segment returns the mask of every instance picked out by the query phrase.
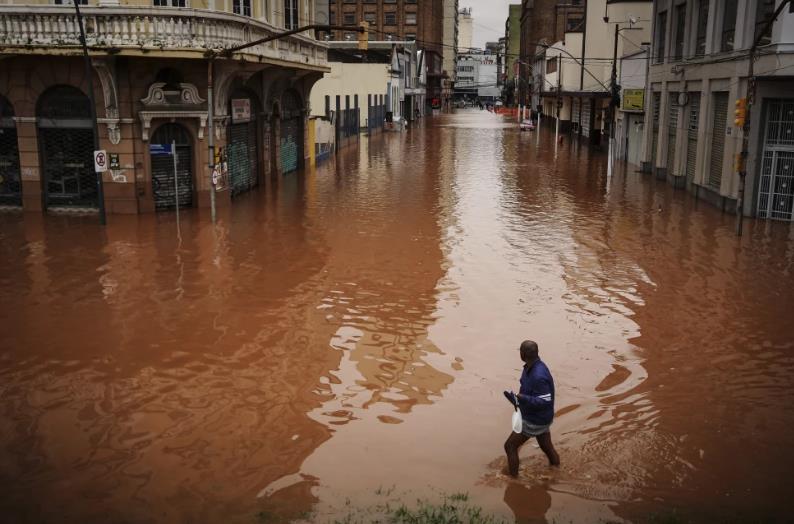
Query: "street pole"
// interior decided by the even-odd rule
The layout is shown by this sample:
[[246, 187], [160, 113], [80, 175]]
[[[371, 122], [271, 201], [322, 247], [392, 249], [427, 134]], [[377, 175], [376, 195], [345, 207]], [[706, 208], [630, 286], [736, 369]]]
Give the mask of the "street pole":
[[785, 6], [793, 0], [783, 0], [765, 26], [754, 40], [749, 52], [748, 76], [745, 90], [746, 106], [746, 115], [743, 127], [742, 148], [739, 160], [738, 173], [740, 178], [740, 182], [738, 190], [736, 211], [737, 215], [736, 232], [737, 236], [741, 236], [743, 231], [743, 224], [745, 187], [747, 171], [746, 170], [746, 162], [749, 152], [749, 143], [751, 127], [751, 121], [752, 107], [754, 103], [755, 91], [754, 63], [757, 47], [761, 40], [767, 33]]
[[613, 158], [615, 150], [615, 130], [616, 126], [615, 122], [616, 112], [617, 86], [617, 68], [616, 70], [618, 45], [619, 28], [618, 24], [615, 24], [613, 54], [613, 58], [611, 72], [611, 96], [609, 106], [609, 116], [608, 120], [609, 134], [608, 163], [608, 175], [612, 175], [613, 165]]
[[[90, 115], [93, 127], [94, 152], [100, 149], [95, 97], [93, 85], [93, 76], [91, 72], [91, 64], [87, 44], [82, 16], [80, 12], [79, 5], [80, 0], [73, 0], [75, 11], [80, 33], [80, 41], [82, 46], [84, 59], [85, 75], [88, 86], [88, 92], [90, 103]], [[99, 218], [101, 226], [107, 225], [103, 186], [102, 173], [95, 172], [96, 177], [99, 211]]]
[[172, 140], [171, 147], [171, 151], [173, 163], [174, 175], [175, 202], [176, 212], [176, 221], [178, 233], [180, 229], [179, 202], [179, 197], [178, 176], [177, 163], [176, 144], [175, 140]]
[[214, 80], [213, 76], [214, 60], [214, 56], [210, 55], [208, 62], [208, 71], [207, 75], [208, 87], [207, 93], [208, 113], [208, 143], [210, 187], [211, 219], [214, 224], [216, 221], [216, 187], [214, 174], [215, 170], [215, 144], [213, 94], [213, 84]]
[[559, 140], [560, 121], [561, 115], [562, 98], [561, 97], [561, 90], [562, 70], [561, 55], [558, 55], [558, 74], [557, 93], [556, 102], [557, 108], [556, 117], [555, 140], [555, 151], [556, 151]]

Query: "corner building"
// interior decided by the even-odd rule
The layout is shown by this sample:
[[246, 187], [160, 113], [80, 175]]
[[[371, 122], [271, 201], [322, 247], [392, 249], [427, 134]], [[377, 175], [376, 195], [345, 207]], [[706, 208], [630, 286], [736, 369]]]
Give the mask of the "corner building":
[[745, 130], [734, 123], [735, 100], [744, 98], [748, 86], [749, 51], [754, 41], [759, 40], [754, 67], [755, 95], [751, 111], [743, 214], [760, 218], [794, 222], [794, 4], [786, 5], [767, 33], [762, 32], [782, 0], [656, 0], [653, 4], [653, 42], [645, 109], [645, 118], [643, 168], [678, 188], [682, 188], [728, 212], [735, 212], [741, 181], [736, 169], [735, 158], [742, 149]]
[[[12, 2], [0, 7], [0, 205], [21, 207], [26, 211], [96, 209], [99, 204], [93, 161], [94, 139], [87, 85], [94, 84], [100, 149], [108, 151], [111, 169], [103, 175], [105, 205], [108, 213], [143, 213], [182, 207], [209, 206], [212, 175], [209, 170], [208, 123], [209, 49], [217, 52], [311, 23], [315, 17], [315, 1], [289, 0], [270, 2], [196, 0], [188, 5], [186, 0], [102, 0], [81, 4], [91, 61], [90, 76], [86, 74], [73, 5]], [[244, 49], [230, 59], [219, 56], [213, 60], [213, 101], [216, 159], [220, 163], [217, 205], [233, 205], [235, 197], [265, 182], [268, 175], [284, 174], [300, 169], [310, 150], [306, 147], [308, 96], [312, 86], [327, 70], [327, 45], [307, 32]], [[176, 144], [178, 190], [174, 189], [174, 157], [152, 155], [158, 144]]]

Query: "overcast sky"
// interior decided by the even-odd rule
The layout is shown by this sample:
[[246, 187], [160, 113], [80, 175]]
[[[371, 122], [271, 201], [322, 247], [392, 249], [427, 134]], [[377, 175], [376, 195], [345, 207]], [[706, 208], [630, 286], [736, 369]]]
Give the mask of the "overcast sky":
[[491, 41], [495, 41], [504, 36], [504, 29], [509, 10], [508, 7], [511, 3], [520, 4], [520, 0], [459, 0], [459, 8], [471, 7], [473, 20], [473, 47], [484, 48], [485, 42]]

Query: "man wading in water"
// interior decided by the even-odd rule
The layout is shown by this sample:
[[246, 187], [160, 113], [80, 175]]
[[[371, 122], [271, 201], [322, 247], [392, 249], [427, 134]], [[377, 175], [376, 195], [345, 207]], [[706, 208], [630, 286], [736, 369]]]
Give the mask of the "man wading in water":
[[549, 429], [554, 415], [554, 386], [553, 379], [549, 370], [539, 357], [537, 344], [533, 341], [527, 340], [520, 345], [520, 358], [525, 363], [520, 380], [520, 389], [517, 395], [511, 391], [504, 391], [505, 395], [510, 402], [519, 407], [523, 421], [522, 433], [512, 432], [503, 446], [507, 455], [509, 474], [514, 477], [518, 475], [519, 459], [518, 452], [520, 447], [532, 437], [536, 438], [540, 447], [547, 457], [551, 466], [559, 466], [560, 462], [559, 457], [553, 446]]

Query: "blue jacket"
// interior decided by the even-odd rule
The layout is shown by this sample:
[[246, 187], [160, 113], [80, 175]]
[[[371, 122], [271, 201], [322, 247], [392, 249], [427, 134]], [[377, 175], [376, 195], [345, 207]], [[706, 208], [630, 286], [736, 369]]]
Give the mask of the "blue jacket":
[[547, 425], [552, 422], [554, 414], [554, 408], [555, 392], [553, 379], [547, 366], [539, 358], [529, 367], [525, 365], [520, 379], [519, 406], [523, 419], [533, 425]]

